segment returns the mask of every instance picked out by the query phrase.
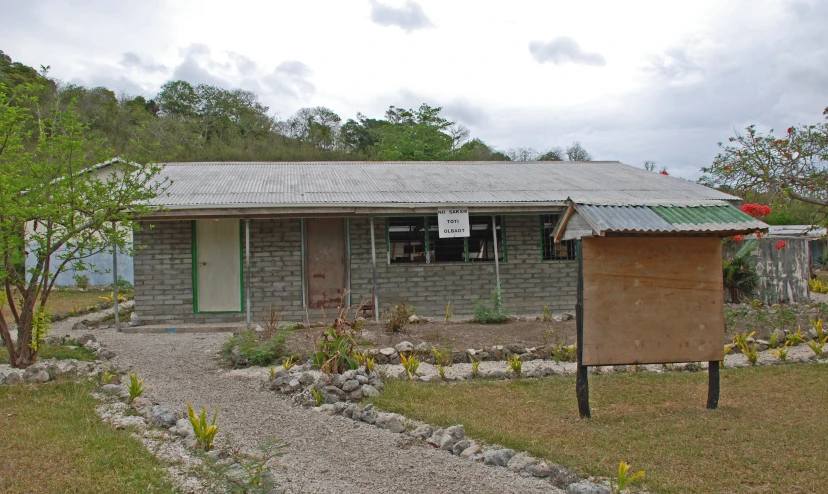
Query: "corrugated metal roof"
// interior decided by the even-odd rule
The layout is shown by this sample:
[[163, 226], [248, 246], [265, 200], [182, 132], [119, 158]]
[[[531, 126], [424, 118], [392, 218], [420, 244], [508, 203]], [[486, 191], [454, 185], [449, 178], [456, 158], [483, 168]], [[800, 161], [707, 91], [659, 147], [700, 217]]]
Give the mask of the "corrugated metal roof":
[[611, 206], [587, 204], [575, 204], [575, 208], [592, 226], [594, 235], [609, 233], [726, 233], [751, 232], [755, 230], [765, 230], [768, 226], [727, 203], [713, 203], [708, 205], [698, 206], [677, 205], [673, 206]]
[[700, 204], [718, 200], [735, 200], [739, 198], [685, 180], [653, 173], [616, 162], [362, 162], [204, 163], [168, 163], [162, 173], [173, 181], [167, 193], [153, 202], [174, 209], [209, 207], [300, 206], [427, 204], [556, 203], [563, 205], [568, 198], [581, 202], [609, 204], [665, 204], [688, 203]]
[[675, 227], [646, 206], [615, 206], [593, 205], [578, 205], [578, 211], [587, 216], [596, 231], [603, 232], [663, 232], [678, 231]]
[[774, 225], [769, 227], [769, 231], [768, 232], [769, 236], [805, 236], [814, 238], [818, 238], [826, 235], [826, 228], [815, 228], [811, 225]]
[[679, 231], [728, 231], [739, 230], [766, 229], [768, 225], [754, 218], [729, 204], [714, 206], [686, 206], [672, 207], [656, 206], [650, 207], [654, 212], [666, 220]]

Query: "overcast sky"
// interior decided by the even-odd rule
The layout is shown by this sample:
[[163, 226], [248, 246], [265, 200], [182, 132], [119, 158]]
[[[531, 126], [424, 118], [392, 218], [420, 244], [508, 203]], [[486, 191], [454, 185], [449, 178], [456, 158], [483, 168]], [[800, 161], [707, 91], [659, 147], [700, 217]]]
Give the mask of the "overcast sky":
[[273, 112], [284, 118], [303, 106], [327, 106], [347, 120], [358, 112], [380, 118], [389, 105], [415, 107], [423, 102], [444, 108], [447, 116], [470, 127], [473, 135], [500, 149], [530, 145], [539, 150], [580, 140], [596, 159], [618, 160], [638, 166], [648, 159], [684, 178], [696, 178], [717, 152], [716, 144], [752, 122], [765, 130], [821, 121], [828, 99], [828, 0], [571, 1], [341, 0], [289, 2], [277, 1], [146, 0], [139, 2], [32, 0], [0, 0], [0, 48], [15, 60], [32, 66], [51, 65], [51, 75], [64, 81], [153, 97], [162, 83], [174, 79], [254, 90]]

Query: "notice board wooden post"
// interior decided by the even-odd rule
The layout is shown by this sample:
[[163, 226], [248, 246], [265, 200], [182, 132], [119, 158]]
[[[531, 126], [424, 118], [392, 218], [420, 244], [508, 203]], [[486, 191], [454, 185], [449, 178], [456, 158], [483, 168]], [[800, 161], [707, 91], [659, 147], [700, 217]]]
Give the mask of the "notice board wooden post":
[[715, 237], [631, 237], [584, 237], [577, 242], [578, 282], [576, 310], [577, 350], [576, 392], [580, 417], [590, 418], [588, 378], [589, 366], [651, 364], [708, 361], [708, 408], [716, 409], [719, 398], [719, 362], [723, 360], [724, 327], [723, 282], [721, 271], [721, 240]]
[[582, 364], [583, 350], [583, 297], [584, 293], [583, 274], [583, 261], [581, 240], [576, 240], [576, 255], [578, 262], [577, 296], [576, 307], [576, 342], [577, 346], [576, 351], [577, 358], [576, 371], [576, 392], [580, 418], [590, 418], [588, 375], [588, 367]]

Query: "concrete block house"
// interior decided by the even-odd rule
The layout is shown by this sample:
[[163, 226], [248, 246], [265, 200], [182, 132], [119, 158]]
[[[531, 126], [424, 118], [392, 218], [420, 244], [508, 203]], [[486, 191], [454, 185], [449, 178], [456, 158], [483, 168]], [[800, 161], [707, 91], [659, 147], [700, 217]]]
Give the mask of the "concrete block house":
[[[143, 228], [134, 232], [135, 312], [145, 324], [240, 323], [272, 307], [283, 310], [282, 320], [318, 320], [321, 309], [334, 309], [345, 292], [346, 302], [355, 306], [365, 299], [374, 318], [403, 299], [422, 316], [442, 317], [449, 300], [455, 316], [471, 316], [474, 297], [488, 298], [500, 280], [505, 307], [515, 314], [540, 314], [545, 306], [552, 312], [573, 311], [576, 296], [577, 264], [573, 242], [554, 243], [553, 231], [570, 201], [589, 204], [656, 205], [660, 203], [698, 205], [735, 201], [739, 199], [679, 178], [657, 174], [616, 162], [348, 162], [312, 163], [167, 163], [163, 173], [173, 181], [166, 195], [157, 198], [158, 212], [141, 219]], [[440, 232], [438, 212], [468, 210], [468, 237], [446, 237]]]

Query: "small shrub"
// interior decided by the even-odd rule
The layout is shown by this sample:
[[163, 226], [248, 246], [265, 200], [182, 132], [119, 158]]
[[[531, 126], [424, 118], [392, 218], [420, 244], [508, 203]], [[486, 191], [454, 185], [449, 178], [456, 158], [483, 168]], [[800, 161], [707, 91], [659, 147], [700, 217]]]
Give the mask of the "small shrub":
[[282, 362], [282, 366], [285, 370], [289, 371], [290, 369], [294, 367], [297, 361], [293, 356], [290, 356]]
[[138, 373], [129, 373], [129, 383], [127, 387], [129, 394], [130, 401], [142, 396], [145, 391], [151, 387], [144, 386], [144, 380], [138, 378]]
[[[344, 290], [340, 301], [340, 305], [337, 311], [337, 316], [332, 323], [323, 333], [321, 338], [315, 341], [316, 349], [311, 355], [311, 361], [323, 372], [334, 374], [340, 374], [348, 370], [356, 369], [358, 365], [355, 355], [359, 354], [356, 344], [355, 338], [359, 332], [363, 322], [359, 322], [355, 319], [348, 319], [351, 308], [345, 305], [345, 297], [348, 291]], [[358, 315], [368, 301], [363, 301], [354, 313]]]
[[364, 367], [365, 365], [366, 372], [370, 373], [375, 372], [376, 365], [375, 360], [373, 357], [366, 357], [364, 363]]
[[779, 333], [773, 333], [770, 338], [768, 344], [768, 345], [770, 349], [774, 349], [778, 347], [779, 346], [778, 337]]
[[805, 340], [804, 336], [802, 332], [801, 326], [799, 326], [796, 332], [788, 334], [786, 340], [786, 345], [791, 346], [795, 346], [799, 344], [804, 342]]
[[742, 349], [742, 353], [746, 356], [751, 365], [756, 365], [758, 359], [758, 355], [757, 350], [755, 345], [751, 345], [747, 347]]
[[628, 463], [622, 461], [619, 465], [618, 473], [616, 479], [611, 479], [610, 482], [611, 490], [613, 494], [621, 494], [627, 491], [627, 487], [639, 478], [644, 477], [645, 473], [643, 470], [631, 475], [629, 471], [630, 467]]
[[809, 320], [817, 335], [818, 340], [819, 339], [823, 338], [826, 334], [824, 330], [823, 324], [823, 320], [824, 319], [820, 318], [816, 321], [811, 318]]
[[111, 373], [107, 370], [105, 370], [101, 375], [103, 383], [106, 384], [110, 384], [115, 374]]
[[45, 344], [45, 339], [51, 328], [51, 317], [46, 307], [40, 305], [33, 315], [31, 341], [28, 346], [36, 353]]
[[394, 309], [386, 322], [386, 328], [388, 332], [395, 333], [402, 332], [409, 323], [410, 318], [415, 312], [414, 306], [408, 306], [404, 300], [394, 306]]
[[213, 446], [213, 442], [214, 438], [219, 431], [219, 427], [216, 423], [218, 409], [217, 405], [211, 424], [207, 424], [206, 406], [197, 417], [189, 402], [188, 401], [188, 412], [189, 420], [193, 427], [195, 437], [198, 444], [206, 451], [210, 451]]
[[440, 363], [437, 363], [436, 365], [440, 379], [445, 379], [445, 366]]
[[319, 389], [313, 388], [311, 390], [312, 395], [314, 398], [316, 402], [317, 406], [321, 406], [324, 402], [324, 398], [323, 394]]
[[451, 301], [448, 301], [445, 312], [444, 320], [444, 324], [447, 324], [452, 316], [454, 315], [451, 311]]
[[472, 369], [472, 376], [477, 378], [479, 370], [479, 366], [482, 360], [478, 359], [476, 360], [470, 357], [469, 356]]
[[552, 352], [552, 356], [556, 363], [562, 362], [575, 362], [577, 359], [577, 344], [567, 345], [561, 344], [554, 348]]
[[287, 351], [285, 346], [288, 338], [292, 335], [292, 331], [286, 330], [280, 330], [268, 338], [264, 333], [260, 334], [253, 330], [247, 329], [242, 331], [237, 335], [229, 338], [222, 347], [221, 352], [224, 357], [229, 360], [234, 349], [241, 355], [245, 357], [250, 365], [265, 366], [270, 365], [281, 357], [286, 355]]
[[828, 336], [823, 336], [822, 338], [811, 340], [806, 342], [806, 344], [813, 352], [818, 358], [824, 358], [824, 346], [828, 340]]
[[744, 332], [746, 333], [738, 333], [732, 336], [734, 342], [738, 347], [744, 354], [744, 350], [748, 347], [749, 343], [749, 339], [753, 338], [755, 331], [750, 333]]
[[452, 353], [450, 348], [446, 348], [442, 350], [438, 349], [436, 346], [432, 346], [432, 351], [436, 363], [447, 367], [452, 365]]
[[488, 303], [483, 301], [476, 297], [473, 299], [474, 307], [473, 309], [475, 322], [484, 324], [503, 323], [508, 319], [508, 312], [503, 308], [502, 291], [498, 286], [493, 292]]
[[76, 286], [80, 289], [84, 290], [88, 288], [89, 284], [89, 278], [84, 275], [76, 274], [72, 277], [74, 281]]
[[789, 346], [783, 345], [771, 351], [772, 354], [776, 356], [779, 360], [783, 362], [787, 361]]
[[417, 372], [420, 362], [413, 354], [407, 357], [403, 354], [400, 354], [400, 359], [409, 379], [409, 380], [413, 380]]
[[[108, 295], [103, 297], [98, 297], [101, 299], [110, 304], [114, 304], [114, 291]], [[121, 303], [126, 302], [126, 298], [123, 295], [119, 294], [118, 297], [118, 302]]]
[[276, 368], [271, 366], [268, 371], [269, 375], [269, 379], [272, 381], [275, 380], [276, 376]]
[[513, 354], [511, 358], [507, 360], [510, 370], [515, 373], [520, 378], [522, 374], [522, 366], [523, 362], [522, 362], [517, 354]]
[[265, 473], [267, 469], [267, 464], [277, 457], [281, 457], [285, 454], [284, 449], [288, 447], [287, 444], [278, 442], [272, 439], [269, 439], [260, 447], [261, 455], [257, 457], [247, 457], [239, 461], [240, 464], [247, 474], [248, 477], [246, 485], [235, 485], [232, 491], [245, 494], [270, 492], [274, 487], [273, 481]]
[[811, 292], [822, 293], [828, 293], [828, 284], [818, 279], [813, 279], [809, 281], [810, 285]]

